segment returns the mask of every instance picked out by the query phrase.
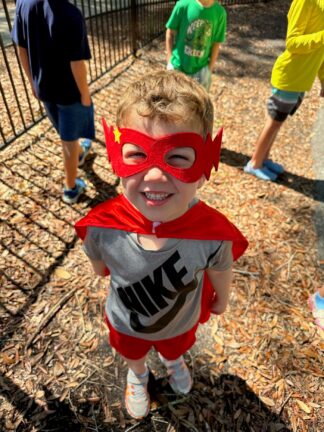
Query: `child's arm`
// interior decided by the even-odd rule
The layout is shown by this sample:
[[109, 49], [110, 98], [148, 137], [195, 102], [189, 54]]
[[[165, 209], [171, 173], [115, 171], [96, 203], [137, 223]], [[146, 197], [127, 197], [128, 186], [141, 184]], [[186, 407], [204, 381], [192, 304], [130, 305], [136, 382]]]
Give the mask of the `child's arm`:
[[97, 275], [102, 276], [106, 276], [107, 272], [106, 266], [104, 262], [100, 260], [91, 260], [90, 258], [90, 261], [92, 265], [94, 271]]
[[318, 72], [318, 77], [321, 83], [321, 87], [320, 94], [321, 97], [324, 97], [324, 59], [322, 63], [322, 64]]
[[222, 271], [218, 271], [211, 269], [206, 270], [209, 279], [216, 293], [217, 297], [211, 308], [211, 312], [218, 314], [222, 314], [226, 309], [229, 300], [230, 288], [232, 280], [232, 266], [228, 270]]
[[17, 47], [18, 49], [18, 55], [22, 66], [24, 70], [32, 89], [33, 93], [33, 94], [36, 98], [37, 96], [34, 89], [33, 84], [29, 62], [27, 49], [22, 47], [18, 45]]
[[76, 61], [72, 61], [70, 62], [71, 68], [72, 73], [80, 93], [81, 97], [81, 101], [82, 105], [86, 106], [90, 106], [91, 104], [91, 98], [89, 88], [87, 81], [87, 69], [86, 64], [84, 60], [80, 60]]
[[308, 34], [306, 33], [309, 23], [312, 18], [313, 9], [315, 5], [311, 6], [309, 1], [305, 0], [301, 0], [292, 2], [288, 15], [288, 21], [286, 43], [286, 47], [288, 51], [294, 54], [299, 54], [303, 55], [323, 47], [324, 39], [324, 31], [323, 29], [313, 33]]
[[215, 65], [219, 55], [220, 45], [220, 43], [214, 43], [212, 47], [211, 52], [209, 64], [209, 67], [210, 71], [213, 71]]
[[176, 31], [168, 28], [166, 31], [166, 54], [167, 64], [169, 64], [171, 58], [172, 52]]
[[86, 233], [85, 238], [83, 238], [84, 232], [82, 236], [83, 240], [83, 249], [89, 260], [92, 266], [95, 273], [100, 276], [108, 276], [110, 273], [107, 265], [102, 258], [101, 247], [101, 243], [99, 239], [100, 236], [96, 230], [96, 227], [88, 226]]

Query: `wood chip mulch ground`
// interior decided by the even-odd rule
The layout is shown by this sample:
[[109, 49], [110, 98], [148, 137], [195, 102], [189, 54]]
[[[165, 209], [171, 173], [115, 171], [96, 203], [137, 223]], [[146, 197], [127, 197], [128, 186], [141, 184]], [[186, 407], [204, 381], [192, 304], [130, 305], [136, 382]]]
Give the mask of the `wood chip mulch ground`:
[[274, 148], [274, 158], [285, 165], [287, 171], [278, 182], [269, 184], [244, 173], [242, 168], [247, 161], [262, 126], [272, 64], [283, 48], [289, 1], [277, 0], [269, 3], [228, 7], [228, 40], [222, 51], [211, 92], [216, 111], [215, 128], [222, 123], [225, 131], [220, 168], [201, 191], [200, 196], [232, 219], [249, 239], [251, 247], [235, 266], [235, 278], [228, 312], [201, 327], [197, 344], [186, 356], [194, 376], [194, 390], [186, 397], [177, 397], [165, 386], [165, 373], [153, 352], [148, 363], [158, 379], [150, 384], [153, 400], [151, 414], [141, 422], [131, 419], [124, 409], [123, 398], [126, 370], [125, 364], [107, 343], [107, 330], [101, 318], [107, 282], [94, 276], [73, 230], [73, 224], [92, 207], [120, 191], [118, 183], [108, 166], [100, 121], [102, 116], [113, 122], [118, 99], [129, 83], [165, 66], [164, 42], [161, 38], [141, 51], [141, 57], [125, 61], [96, 83], [94, 98], [98, 137], [92, 154], [81, 173], [90, 186], [78, 205], [68, 206], [61, 201], [63, 173], [60, 143], [47, 119], [0, 154], [1, 166], [0, 192], [2, 197], [0, 250], [2, 270], [0, 308], [1, 324], [0, 431], [45, 431], [199, 431], [305, 431], [318, 432], [324, 430], [323, 409], [323, 333], [315, 326], [306, 299], [318, 286], [323, 276], [318, 262], [313, 217], [316, 204], [311, 149], [312, 132], [320, 102], [318, 83], [307, 96], [301, 108], [284, 126]]

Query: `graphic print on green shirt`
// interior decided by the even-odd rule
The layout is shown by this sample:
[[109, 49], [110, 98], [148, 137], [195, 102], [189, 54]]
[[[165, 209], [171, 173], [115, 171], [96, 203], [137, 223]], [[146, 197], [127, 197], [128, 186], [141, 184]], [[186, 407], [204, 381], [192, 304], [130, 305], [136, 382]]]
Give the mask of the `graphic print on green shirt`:
[[208, 47], [212, 34], [212, 26], [210, 22], [206, 20], [199, 19], [195, 21], [188, 27], [185, 42], [184, 50], [185, 54], [189, 56], [203, 58], [205, 51], [205, 47]]

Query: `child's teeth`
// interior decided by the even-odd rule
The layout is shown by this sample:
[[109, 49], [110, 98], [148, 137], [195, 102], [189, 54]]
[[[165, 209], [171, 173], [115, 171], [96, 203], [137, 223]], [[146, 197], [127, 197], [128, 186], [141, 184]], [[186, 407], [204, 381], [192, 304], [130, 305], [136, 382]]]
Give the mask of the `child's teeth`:
[[153, 200], [163, 200], [167, 198], [168, 196], [168, 194], [162, 193], [150, 193], [146, 192], [145, 194], [146, 198]]

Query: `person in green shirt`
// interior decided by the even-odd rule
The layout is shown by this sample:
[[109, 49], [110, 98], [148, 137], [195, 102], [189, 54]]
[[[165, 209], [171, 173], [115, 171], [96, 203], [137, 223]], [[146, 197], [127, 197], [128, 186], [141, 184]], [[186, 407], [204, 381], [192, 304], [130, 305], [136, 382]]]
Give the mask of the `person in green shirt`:
[[166, 25], [166, 35], [167, 69], [175, 69], [179, 70], [195, 79], [203, 85], [208, 92], [211, 84], [211, 75], [219, 54], [220, 43], [225, 42], [227, 15], [224, 7], [214, 0], [179, 0], [176, 4]]
[[272, 93], [267, 103], [268, 116], [264, 127], [256, 143], [254, 152], [251, 159], [245, 167], [244, 171], [266, 181], [275, 181], [278, 175], [284, 173], [284, 167], [270, 159], [270, 152], [281, 126], [288, 116], [294, 114], [302, 102], [305, 92], [310, 90], [317, 76], [321, 83], [320, 97], [324, 97], [324, 0], [293, 0], [288, 13], [288, 24], [285, 50], [277, 59], [273, 67], [271, 80], [272, 88]]

